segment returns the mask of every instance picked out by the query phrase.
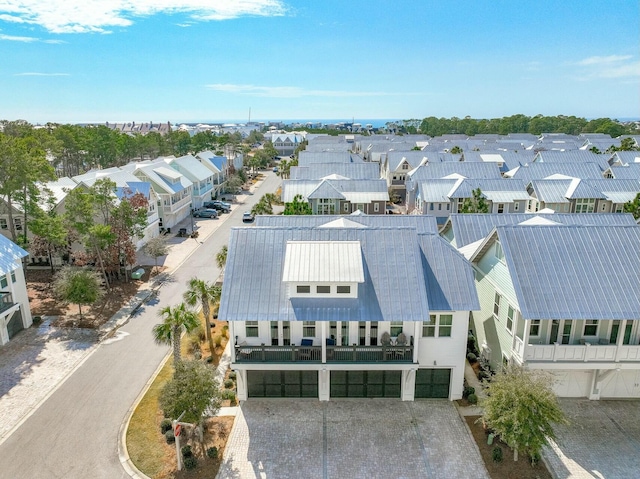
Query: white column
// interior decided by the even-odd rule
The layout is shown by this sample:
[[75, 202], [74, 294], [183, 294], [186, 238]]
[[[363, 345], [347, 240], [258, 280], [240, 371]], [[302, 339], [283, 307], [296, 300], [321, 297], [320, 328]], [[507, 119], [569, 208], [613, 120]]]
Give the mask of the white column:
[[247, 370], [236, 370], [237, 393], [237, 397], [238, 401], [246, 401], [248, 398]]
[[619, 325], [618, 335], [616, 339], [616, 345], [615, 362], [619, 362], [619, 360], [620, 348], [623, 343], [627, 321], [626, 319], [620, 321], [620, 327]]
[[235, 322], [233, 321], [229, 321], [228, 324], [229, 340], [231, 343], [230, 351], [231, 353], [231, 361], [233, 364], [236, 360], [236, 352], [235, 343], [236, 339], [235, 334]]
[[324, 368], [318, 372], [318, 379], [319, 383], [318, 387], [319, 395], [319, 401], [329, 401], [330, 397], [330, 371]]
[[[416, 321], [414, 324], [414, 331], [413, 338], [414, 336], [413, 353], [413, 363], [418, 363], [418, 344], [420, 343], [419, 339], [421, 336], [422, 321]], [[415, 381], [415, 373], [414, 375], [414, 383]]]
[[415, 397], [415, 382], [416, 372], [414, 368], [409, 370], [403, 370], [402, 373], [401, 383], [402, 385], [401, 397], [402, 401], [414, 401]]
[[322, 363], [326, 363], [326, 348], [327, 328], [328, 322], [326, 321], [322, 321], [320, 322], [321, 326], [321, 359]]

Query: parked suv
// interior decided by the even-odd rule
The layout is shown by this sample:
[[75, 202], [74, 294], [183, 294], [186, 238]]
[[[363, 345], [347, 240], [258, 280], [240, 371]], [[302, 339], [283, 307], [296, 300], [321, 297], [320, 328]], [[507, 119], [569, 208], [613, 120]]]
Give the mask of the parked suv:
[[231, 204], [220, 201], [215, 200], [215, 201], [206, 202], [202, 205], [206, 208], [214, 209], [221, 212], [225, 213], [229, 213], [231, 210]]
[[203, 209], [193, 212], [193, 217], [202, 218], [217, 218], [218, 214], [216, 210], [214, 209]]

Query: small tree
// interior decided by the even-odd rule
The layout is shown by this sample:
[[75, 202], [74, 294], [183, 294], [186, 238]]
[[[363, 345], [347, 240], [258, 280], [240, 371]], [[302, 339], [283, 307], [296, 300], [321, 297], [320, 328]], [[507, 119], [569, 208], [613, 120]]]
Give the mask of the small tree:
[[101, 287], [100, 275], [93, 271], [85, 268], [81, 269], [67, 266], [62, 268], [55, 277], [53, 285], [55, 294], [63, 301], [79, 305], [79, 310], [80, 318], [82, 318], [82, 313], [81, 306], [93, 304], [101, 298], [103, 294]]
[[465, 198], [462, 204], [460, 211], [462, 213], [489, 213], [489, 207], [487, 202], [480, 188], [472, 190], [472, 198]]
[[640, 219], [640, 193], [638, 193], [633, 201], [631, 201], [627, 202], [624, 206], [624, 210], [626, 213], [630, 213], [634, 216], [635, 220]]
[[517, 461], [519, 451], [525, 452], [531, 457], [536, 457], [551, 438], [555, 440], [555, 434], [552, 427], [553, 423], [564, 424], [568, 423], [552, 389], [552, 378], [544, 373], [536, 372], [513, 365], [509, 365], [501, 372], [495, 375], [487, 387], [487, 397], [482, 404], [484, 408], [483, 421], [500, 436], [502, 440], [514, 450], [514, 461]]
[[144, 249], [145, 254], [155, 259], [155, 268], [157, 272], [158, 266], [158, 259], [159, 257], [167, 255], [169, 251], [169, 247], [165, 238], [161, 236], [152, 238], [145, 244]]
[[206, 412], [210, 416], [216, 415], [221, 405], [221, 396], [218, 383], [215, 378], [214, 371], [204, 363], [199, 361], [184, 361], [176, 365], [174, 377], [163, 388], [159, 397], [160, 405], [166, 417], [176, 418], [184, 412], [183, 421], [198, 424], [201, 444], [204, 454], [203, 439], [203, 425]]
[[254, 215], [269, 215], [273, 214], [272, 204], [267, 196], [265, 195], [254, 205], [251, 211]]
[[290, 203], [285, 203], [284, 215], [311, 215], [312, 211], [311, 207], [307, 201], [305, 201], [301, 195], [296, 195]]
[[162, 318], [163, 322], [155, 325], [152, 330], [155, 342], [159, 344], [173, 345], [174, 361], [174, 367], [176, 371], [181, 359], [180, 339], [183, 329], [189, 332], [196, 328], [200, 324], [195, 312], [187, 308], [186, 303], [181, 303], [174, 307], [166, 306], [160, 310], [159, 315]]
[[463, 153], [463, 152], [462, 148], [456, 145], [452, 149], [451, 147], [450, 153], [453, 154], [459, 154]]

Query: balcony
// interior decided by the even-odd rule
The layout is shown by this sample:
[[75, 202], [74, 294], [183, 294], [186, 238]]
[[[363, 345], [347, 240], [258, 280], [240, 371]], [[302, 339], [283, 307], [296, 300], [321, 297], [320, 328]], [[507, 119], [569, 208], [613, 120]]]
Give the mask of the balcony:
[[[614, 344], [605, 345], [595, 344], [566, 345], [556, 343], [551, 345], [536, 345], [528, 344], [524, 350], [524, 360], [535, 362], [640, 362], [640, 345], [622, 345], [618, 347]], [[515, 352], [522, 358], [521, 349], [521, 345], [516, 344]]]
[[[270, 346], [266, 345], [256, 346], [241, 345], [235, 347], [236, 363], [322, 363], [322, 346]], [[413, 346], [355, 346], [326, 346], [326, 363], [413, 363]]]
[[5, 292], [0, 292], [0, 312], [2, 312], [14, 306], [15, 302], [14, 304], [11, 293]]

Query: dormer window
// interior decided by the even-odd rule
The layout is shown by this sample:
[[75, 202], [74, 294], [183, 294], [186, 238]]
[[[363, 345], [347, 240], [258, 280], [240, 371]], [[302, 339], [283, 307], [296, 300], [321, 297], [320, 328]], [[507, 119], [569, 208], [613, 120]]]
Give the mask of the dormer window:
[[316, 288], [316, 292], [319, 294], [330, 294], [331, 290], [331, 287], [327, 285], [318, 285]]
[[311, 290], [310, 286], [308, 285], [297, 285], [296, 290], [297, 293], [300, 294], [309, 294]]
[[351, 288], [349, 285], [343, 286], [338, 285], [336, 289], [337, 294], [350, 294], [351, 292]]

